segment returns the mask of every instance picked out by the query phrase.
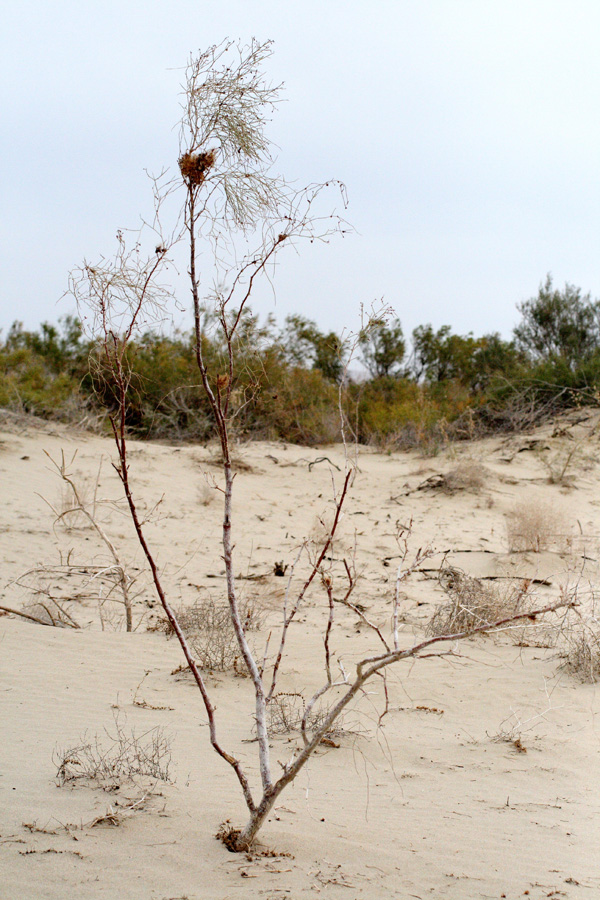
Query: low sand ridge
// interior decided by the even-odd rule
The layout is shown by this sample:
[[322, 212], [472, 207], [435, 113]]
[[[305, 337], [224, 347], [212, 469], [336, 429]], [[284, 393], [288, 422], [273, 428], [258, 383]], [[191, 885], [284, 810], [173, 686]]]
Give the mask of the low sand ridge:
[[[65, 564], [106, 565], [107, 553], [91, 529], [75, 519], [70, 530], [57, 526], [43, 497], [61, 506], [61, 485], [44, 450], [57, 460], [63, 450], [81, 484], [93, 485], [102, 459], [97, 498], [119, 501], [99, 508], [98, 516], [133, 573], [139, 571], [134, 634], [123, 632], [119, 607], [106, 605], [103, 630], [94, 591], [69, 607], [82, 629], [45, 627], [8, 614], [0, 617], [0, 899], [5, 900], [220, 898], [499, 898], [600, 897], [600, 741], [597, 686], [580, 683], [562, 668], [561, 646], [545, 647], [542, 634], [518, 642], [513, 635], [468, 640], [459, 659], [438, 659], [398, 665], [388, 676], [391, 710], [377, 728], [382, 698], [379, 683], [346, 716], [344, 733], [322, 748], [283, 796], [260, 835], [261, 846], [281, 855], [230, 855], [214, 836], [221, 821], [245, 822], [244, 804], [231, 771], [211, 750], [199, 695], [188, 677], [170, 674], [183, 662], [177, 644], [149, 629], [160, 615], [110, 461], [114, 454], [110, 439], [23, 419], [0, 433], [2, 578], [0, 605], [32, 611], [31, 577], [21, 580], [27, 570]], [[336, 549], [339, 557], [354, 553], [361, 578], [354, 597], [383, 628], [388, 624], [398, 556], [397, 528], [412, 521], [411, 548], [432, 545], [438, 552], [403, 585], [405, 640], [419, 639], [436, 606], [446, 598], [436, 573], [442, 561], [490, 585], [528, 578], [543, 603], [577, 581], [584, 599], [597, 579], [600, 527], [600, 447], [592, 414], [579, 413], [529, 436], [493, 439], [446, 448], [436, 458], [363, 450]], [[319, 519], [330, 511], [331, 483], [344, 459], [342, 447], [306, 448], [261, 442], [240, 446], [235, 505], [236, 565], [244, 595], [261, 610], [261, 629], [252, 636], [258, 647], [279, 621], [286, 579], [273, 574], [276, 561], [290, 563], [303, 537], [319, 532]], [[174, 604], [188, 606], [203, 597], [223, 597], [218, 475], [213, 448], [131, 442], [131, 476], [150, 521], [148, 533]], [[111, 823], [109, 814], [141, 798], [138, 785], [124, 785], [111, 793], [92, 786], [56, 787], [54, 755], [82, 737], [113, 732], [115, 714], [124, 728], [142, 732], [160, 724], [171, 737], [173, 783], [158, 783], [152, 796]], [[290, 658], [279, 689], [309, 695], [322, 681], [323, 594], [315, 589], [290, 633]], [[228, 673], [209, 676], [224, 744], [255, 770], [250, 684]], [[548, 536], [540, 552], [508, 552], [507, 515], [517, 507], [546, 509]], [[374, 642], [354, 615], [342, 617], [334, 651], [347, 665]], [[273, 759], [286, 759], [296, 735], [273, 736]], [[574, 444], [577, 451], [560, 479], [562, 462]], [[66, 591], [63, 569], [56, 577], [57, 590]]]

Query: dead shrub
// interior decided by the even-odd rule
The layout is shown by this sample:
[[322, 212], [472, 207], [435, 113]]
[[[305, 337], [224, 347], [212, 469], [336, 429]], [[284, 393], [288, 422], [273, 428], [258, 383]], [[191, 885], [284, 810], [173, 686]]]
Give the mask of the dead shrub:
[[595, 683], [600, 681], [600, 626], [595, 619], [591, 619], [586, 622], [582, 622], [567, 634], [568, 647], [565, 668], [582, 682], [587, 683]]
[[[241, 456], [239, 452], [232, 452], [230, 455], [230, 460], [233, 471], [237, 472], [252, 473], [256, 473], [256, 469]], [[218, 452], [203, 460], [202, 463], [222, 469], [224, 462], [222, 454]]]
[[216, 492], [216, 488], [205, 482], [200, 487], [198, 491], [198, 502], [203, 506], [209, 506], [215, 498]]
[[32, 601], [23, 604], [22, 611], [29, 618], [43, 624], [56, 627], [71, 628], [79, 628], [80, 626], [69, 613], [55, 598], [49, 596], [42, 600]]
[[91, 604], [97, 607], [102, 630], [111, 629], [118, 630], [123, 624], [123, 605], [127, 621], [127, 608], [131, 612], [131, 604], [142, 593], [143, 587], [133, 591], [139, 576], [131, 577], [120, 564], [78, 564], [74, 562], [70, 551], [61, 555], [61, 563], [56, 565], [44, 564], [35, 567], [24, 573], [13, 583], [28, 592], [29, 598], [22, 605], [22, 612], [39, 623], [53, 626], [79, 628], [87, 622], [81, 620]]
[[468, 491], [477, 493], [484, 488], [490, 476], [489, 472], [483, 465], [470, 461], [465, 461], [449, 472], [444, 476], [445, 480], [445, 489], [451, 493], [461, 491]]
[[[182, 609], [177, 613], [178, 620], [192, 650], [197, 663], [201, 669], [214, 672], [225, 672], [230, 671], [242, 675], [245, 671], [228, 604], [224, 602], [218, 602], [210, 598], [204, 598], [195, 602], [193, 606]], [[240, 617], [244, 632], [257, 630], [262, 623], [262, 613], [251, 599], [239, 602]], [[164, 627], [167, 634], [173, 633], [170, 624], [166, 621]]]
[[477, 493], [483, 488], [489, 479], [490, 473], [483, 465], [467, 460], [445, 474], [434, 474], [417, 486], [416, 490], [439, 490], [450, 494], [462, 491]]
[[501, 588], [493, 584], [485, 584], [481, 580], [474, 578], [455, 568], [447, 567], [440, 572], [439, 582], [450, 598], [448, 602], [438, 605], [427, 627], [427, 634], [433, 636], [468, 632], [526, 611], [529, 597], [529, 581], [524, 581]]
[[57, 764], [56, 778], [60, 786], [70, 783], [92, 782], [104, 788], [113, 788], [125, 781], [135, 781], [139, 776], [167, 782], [171, 780], [169, 770], [171, 761], [170, 740], [159, 725], [138, 736], [134, 731], [126, 733], [119, 716], [115, 714], [113, 735], [106, 728], [103, 736], [95, 735], [90, 741], [84, 734], [77, 744], [66, 749], [56, 748], [53, 761]]
[[63, 482], [59, 499], [56, 505], [48, 504], [57, 515], [57, 520], [64, 528], [68, 532], [93, 528], [92, 520], [96, 518], [99, 505], [98, 492], [101, 465], [96, 476], [92, 479], [79, 473], [73, 474], [72, 478], [76, 479], [77, 487], [77, 493], [74, 492], [70, 484]]
[[575, 481], [575, 474], [573, 470], [580, 468], [583, 461], [583, 451], [580, 443], [559, 445], [553, 452], [547, 448], [540, 448], [537, 452], [537, 457], [547, 472], [549, 484], [572, 487]]
[[[279, 692], [272, 697], [268, 707], [268, 732], [270, 736], [279, 736], [302, 732], [302, 725], [306, 710], [306, 700], [301, 692]], [[320, 706], [312, 709], [306, 718], [305, 727], [308, 733], [316, 730], [325, 720], [330, 711], [329, 706]], [[325, 742], [344, 733], [344, 716], [337, 718], [334, 726], [324, 735]]]
[[561, 517], [555, 506], [545, 502], [537, 502], [527, 504], [519, 503], [506, 515], [507, 538], [510, 552], [519, 552], [530, 551], [538, 553], [551, 548], [560, 550], [565, 549], [569, 541], [569, 536], [560, 531], [561, 525]]

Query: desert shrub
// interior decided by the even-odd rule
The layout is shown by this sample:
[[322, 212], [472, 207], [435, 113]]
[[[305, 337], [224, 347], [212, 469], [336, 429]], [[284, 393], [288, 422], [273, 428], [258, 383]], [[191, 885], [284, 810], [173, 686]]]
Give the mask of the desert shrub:
[[106, 729], [103, 736], [96, 735], [90, 740], [84, 734], [78, 743], [66, 749], [56, 748], [53, 758], [57, 766], [56, 778], [61, 787], [67, 783], [92, 782], [104, 787], [147, 776], [155, 780], [171, 781], [169, 771], [171, 760], [170, 741], [163, 728], [157, 726], [138, 736], [135, 731], [127, 732], [115, 713], [113, 735]]
[[138, 578], [130, 576], [121, 563], [106, 559], [104, 563], [76, 563], [67, 550], [60, 558], [69, 560], [58, 564], [39, 564], [20, 576], [14, 583], [24, 589], [30, 597], [22, 605], [22, 612], [43, 624], [61, 627], [79, 628], [89, 623], [89, 607], [91, 603], [97, 609], [102, 629], [120, 629], [124, 623], [128, 630], [132, 630], [131, 614], [127, 613], [141, 589], [134, 587]]
[[[197, 663], [201, 669], [214, 672], [233, 672], [240, 675], [244, 671], [241, 659], [241, 653], [232, 622], [229, 606], [223, 602], [217, 602], [210, 598], [204, 598], [195, 602], [192, 606], [180, 609], [177, 614], [177, 618], [192, 650]], [[246, 632], [258, 629], [262, 622], [262, 617], [257, 605], [248, 599], [239, 603], [242, 626]], [[170, 624], [164, 621], [164, 629], [168, 634], [172, 632]]]
[[252, 411], [249, 410], [244, 421], [245, 431], [249, 436], [283, 440], [308, 445], [330, 443], [340, 440], [340, 429], [338, 407], [338, 389], [334, 383], [326, 379], [318, 368], [308, 369], [298, 366], [287, 366], [271, 361], [270, 367], [265, 370], [263, 388], [256, 396]]
[[[244, 334], [235, 358], [232, 401], [235, 412], [235, 433], [237, 437], [282, 440], [304, 444], [327, 443], [339, 440], [338, 387], [322, 373], [319, 365], [311, 369], [289, 363], [270, 329], [270, 322], [264, 327], [253, 320], [244, 323]], [[199, 385], [191, 335], [180, 333], [168, 337], [146, 333], [138, 342], [130, 341], [125, 352], [124, 363], [129, 374], [128, 403], [126, 422], [129, 431], [142, 438], [180, 440], [208, 440], [215, 435], [214, 416], [204, 393]], [[113, 412], [119, 406], [116, 389], [105, 361], [99, 356], [93, 359], [91, 393], [96, 404]], [[213, 371], [227, 371], [223, 349], [215, 337], [203, 335], [203, 353]]]
[[[361, 385], [351, 385], [348, 394], [347, 413], [351, 422], [356, 422], [357, 437], [362, 443], [374, 445], [389, 450], [399, 450], [417, 447], [424, 449], [440, 446], [450, 437], [473, 437], [470, 414], [473, 401], [466, 389], [456, 382], [431, 385], [422, 385], [408, 379], [389, 376], [372, 380]], [[465, 430], [465, 422], [469, 420], [469, 427]]]
[[[124, 355], [123, 365], [128, 373], [130, 399], [126, 420], [129, 431], [142, 438], [159, 439], [206, 439], [212, 432], [213, 420], [203, 394], [198, 385], [198, 376], [194, 364], [191, 336], [178, 333], [171, 337], [147, 333], [136, 342], [130, 342]], [[94, 348], [90, 361], [91, 379], [89, 390], [96, 404], [112, 413], [118, 406], [117, 391], [110, 371], [99, 346]]]
[[565, 485], [569, 486], [573, 484], [575, 476], [573, 470], [577, 468], [582, 460], [583, 454], [580, 443], [570, 443], [551, 450], [541, 449], [537, 454], [539, 460], [547, 472], [549, 484]]
[[[174, 630], [203, 701], [214, 749], [236, 774], [250, 817], [245, 827], [221, 832], [230, 850], [247, 851], [280, 795], [314, 754], [331, 726], [376, 676], [382, 677], [386, 701], [385, 670], [404, 660], [447, 654], [442, 648], [425, 653], [429, 647], [466, 636], [460, 633], [401, 647], [399, 634], [401, 585], [420, 565], [429, 551], [408, 552], [408, 529], [398, 523], [399, 559], [391, 607], [391, 634], [387, 636], [350, 599], [358, 579], [352, 554], [349, 562], [338, 553], [338, 526], [344, 517], [344, 504], [353, 484], [357, 464], [346, 454], [344, 469], [334, 476], [325, 533], [317, 546], [310, 539], [300, 542], [285, 591], [275, 648], [265, 647], [257, 658], [245, 634], [251, 623], [240, 599], [232, 530], [235, 491], [230, 452], [244, 422], [250, 427], [251, 406], [268, 395], [257, 375], [262, 356], [246, 356], [247, 345], [237, 345], [237, 334], [244, 338], [253, 284], [276, 267], [282, 245], [326, 239], [345, 230], [345, 222], [333, 212], [320, 213], [320, 195], [327, 187], [339, 189], [344, 203], [344, 186], [335, 181], [298, 191], [282, 178], [271, 178], [272, 155], [262, 129], [277, 99], [277, 90], [268, 86], [259, 68], [270, 53], [270, 45], [254, 41], [246, 48], [227, 42], [191, 59], [186, 69], [179, 163], [186, 195], [174, 230], [189, 238], [191, 309], [195, 326], [198, 373], [213, 414], [223, 458], [223, 517], [222, 542], [227, 605], [203, 601], [176, 620], [138, 503], [127, 451], [127, 417], [133, 372], [124, 363], [126, 350], [150, 316], [162, 315], [163, 303], [171, 301], [172, 291], [161, 279], [170, 265], [170, 247], [153, 243], [141, 254], [142, 241], [128, 246], [121, 231], [114, 257], [91, 266], [86, 262], [71, 273], [70, 288], [96, 328], [118, 403], [111, 420], [118, 459], [117, 469], [142, 551], [151, 569], [158, 599]], [[301, 726], [304, 741], [281, 767], [282, 773], [273, 778], [268, 729], [268, 707], [277, 690], [291, 624], [319, 583], [327, 600], [318, 630], [323, 640], [322, 673], [305, 708]], [[246, 775], [246, 763], [226, 751], [218, 738], [210, 686], [200, 670], [238, 664], [252, 680], [261, 794], [255, 795], [256, 766]], [[334, 649], [339, 603], [357, 615], [376, 643], [376, 652], [354, 660], [354, 674], [347, 674]], [[212, 320], [220, 325], [219, 353], [225, 345], [226, 357], [209, 358], [211, 347], [203, 348], [201, 297], [211, 279]], [[443, 402], [453, 401], [453, 415], [468, 409], [469, 395], [453, 382], [424, 394], [435, 412], [443, 412]], [[295, 372], [313, 375], [344, 348], [326, 334], [324, 343], [313, 344], [313, 369], [287, 366]], [[305, 734], [307, 717], [318, 702], [324, 704], [332, 697], [337, 698], [309, 737]], [[305, 427], [306, 396], [300, 396], [294, 419]], [[174, 181], [154, 193], [157, 206], [172, 193]], [[493, 620], [489, 625], [475, 625], [472, 630], [505, 627], [515, 619]], [[206, 196], [201, 191], [208, 166], [215, 166]], [[249, 374], [246, 391], [237, 365], [240, 358]], [[206, 268], [208, 252], [215, 252], [212, 280]], [[234, 628], [238, 647], [225, 664]], [[234, 66], [221, 63], [229, 52], [234, 53]], [[559, 602], [536, 612], [556, 611]], [[306, 322], [301, 322], [301, 337], [306, 338]], [[302, 559], [303, 573], [294, 571]]]
[[600, 681], [600, 627], [597, 621], [593, 618], [586, 622], [578, 623], [567, 635], [568, 647], [565, 666], [568, 671], [584, 683], [595, 683]]
[[474, 578], [455, 568], [447, 567], [440, 574], [440, 583], [450, 599], [437, 607], [427, 627], [427, 634], [432, 636], [468, 632], [480, 627], [526, 611], [529, 595], [526, 581], [503, 589], [493, 584], [484, 584], [481, 580]]
[[495, 378], [486, 392], [486, 413], [491, 421], [506, 422], [509, 430], [534, 426], [565, 410], [583, 405], [598, 406], [598, 388], [600, 384], [600, 351], [596, 353], [573, 368], [566, 359], [559, 357], [521, 365], [511, 378]]
[[270, 736], [286, 735], [300, 730], [305, 708], [305, 699], [301, 693], [295, 692], [280, 692], [272, 697], [268, 710], [268, 730]]
[[38, 415], [47, 418], [64, 418], [63, 414], [72, 404], [71, 400], [79, 394], [78, 384], [74, 377], [65, 372], [56, 374], [30, 348], [20, 348], [13, 350], [0, 349], [0, 405], [8, 408]]
[[[272, 697], [268, 707], [268, 731], [270, 736], [276, 736], [287, 735], [301, 732], [306, 709], [306, 700], [302, 693], [296, 692], [279, 692]], [[317, 705], [311, 709], [306, 717], [305, 727], [307, 732], [311, 732], [319, 727], [325, 720], [330, 711], [330, 707]], [[344, 731], [344, 719], [342, 715], [327, 732], [325, 738], [340, 736]]]
[[[420, 367], [415, 363], [412, 373], [400, 367], [401, 329], [397, 322], [397, 333], [390, 346], [374, 345], [370, 381], [347, 384], [346, 414], [360, 441], [390, 450], [418, 447], [430, 453], [449, 440], [471, 439], [487, 434], [530, 427], [561, 410], [586, 403], [597, 405], [600, 380], [600, 351], [590, 352], [576, 363], [561, 356], [529, 359], [493, 334], [479, 339], [432, 332], [429, 326], [420, 329]], [[271, 318], [263, 325], [248, 314], [235, 349], [234, 380], [235, 433], [243, 438], [278, 439], [304, 444], [327, 443], [339, 440], [338, 387], [344, 350], [335, 334], [322, 335], [313, 323], [296, 316], [287, 320], [287, 330], [277, 333]], [[89, 422], [100, 412], [114, 412], [119, 403], [98, 343], [82, 340], [79, 322], [67, 316], [57, 327], [44, 323], [37, 332], [25, 332], [17, 322], [0, 347], [0, 406], [65, 421]], [[129, 399], [126, 417], [128, 430], [140, 438], [205, 441], [215, 435], [215, 418], [200, 386], [194, 358], [194, 338], [190, 333], [176, 332], [169, 336], [149, 332], [129, 342], [123, 357], [129, 380]], [[209, 322], [202, 336], [203, 354], [213, 372], [220, 372], [225, 365], [226, 349]]]
[[476, 493], [484, 488], [489, 479], [490, 475], [489, 471], [481, 464], [468, 460], [462, 462], [443, 476], [442, 489], [450, 493], [463, 491]]
[[549, 503], [541, 501], [526, 503], [517, 503], [506, 517], [507, 539], [510, 552], [532, 551], [537, 553], [552, 547], [563, 549], [569, 538], [561, 530], [561, 517], [555, 506]]
[[44, 599], [32, 600], [23, 604], [22, 609], [23, 613], [40, 623], [50, 626], [68, 628], [70, 627], [79, 628], [78, 624], [61, 603], [55, 598], [47, 595]]
[[83, 339], [79, 322], [69, 315], [60, 320], [57, 327], [44, 322], [36, 332], [25, 331], [20, 321], [13, 324], [4, 340], [0, 342], [0, 406], [49, 418], [71, 421], [75, 418], [79, 420], [87, 405], [85, 393], [80, 386], [86, 372], [88, 345]]

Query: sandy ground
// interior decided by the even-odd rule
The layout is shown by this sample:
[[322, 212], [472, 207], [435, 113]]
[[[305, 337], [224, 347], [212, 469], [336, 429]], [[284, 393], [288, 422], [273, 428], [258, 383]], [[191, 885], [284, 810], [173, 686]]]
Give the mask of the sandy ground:
[[[456, 656], [399, 664], [388, 677], [389, 713], [379, 722], [384, 705], [380, 681], [347, 714], [342, 732], [322, 748], [282, 796], [260, 836], [261, 856], [230, 854], [214, 836], [221, 822], [245, 823], [243, 800], [231, 770], [210, 748], [200, 695], [187, 675], [173, 674], [183, 660], [175, 640], [151, 629], [160, 614], [110, 460], [115, 455], [110, 439], [29, 421], [5, 419], [0, 441], [2, 575], [0, 605], [43, 617], [39, 590], [58, 596], [80, 628], [47, 627], [13, 615], [0, 615], [0, 900], [62, 900], [69, 898], [135, 900], [329, 898], [596, 898], [600, 896], [600, 732], [598, 687], [577, 682], [564, 668], [564, 641], [539, 628], [465, 641]], [[453, 566], [496, 587], [531, 578], [541, 604], [578, 584], [584, 608], [597, 577], [600, 527], [600, 448], [595, 419], [584, 411], [530, 436], [488, 440], [449, 448], [435, 457], [364, 450], [334, 553], [335, 590], [344, 593], [339, 560], [354, 558], [361, 576], [353, 596], [379, 628], [388, 629], [398, 560], [397, 529], [412, 522], [409, 552], [431, 545], [437, 551], [402, 586], [403, 642], [421, 639], [436, 606], [448, 599], [438, 579], [440, 565]], [[260, 629], [250, 635], [261, 656], [268, 633], [277, 634], [286, 580], [273, 574], [276, 561], [291, 564], [304, 537], [318, 537], [321, 519], [331, 515], [332, 478], [339, 480], [344, 457], [341, 447], [313, 448], [257, 443], [240, 446], [235, 505], [236, 568], [242, 593], [260, 612]], [[223, 599], [218, 468], [212, 463], [215, 447], [131, 443], [131, 474], [169, 595], [176, 606]], [[56, 767], [66, 751], [88, 741], [107, 747], [116, 730], [141, 735], [160, 725], [171, 744], [171, 782], [143, 779], [57, 784]], [[63, 454], [89, 502], [98, 475], [96, 515], [136, 581], [135, 633], [125, 633], [121, 606], [103, 598], [107, 585], [96, 572], [111, 563], [106, 548], [80, 515], [56, 524], [47, 500], [60, 512], [65, 508], [65, 493], [46, 453], [56, 460]], [[309, 696], [323, 681], [323, 625], [327, 611], [323, 590], [314, 589], [293, 626], [279, 690]], [[222, 740], [257, 776], [250, 683], [230, 673], [208, 675]], [[506, 515], [515, 509], [542, 510], [549, 544], [539, 552], [509, 552]], [[347, 672], [376, 642], [355, 614], [341, 609], [332, 647]], [[274, 767], [289, 756], [299, 737], [295, 732], [272, 737]], [[458, 469], [471, 474], [453, 491], [444, 490], [440, 478]], [[560, 470], [574, 447], [564, 478]]]

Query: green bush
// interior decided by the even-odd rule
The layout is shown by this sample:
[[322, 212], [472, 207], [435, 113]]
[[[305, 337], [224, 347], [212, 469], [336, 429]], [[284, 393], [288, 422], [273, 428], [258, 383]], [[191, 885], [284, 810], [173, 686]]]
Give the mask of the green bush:
[[[361, 442], [391, 449], [416, 446], [433, 453], [444, 441], [527, 427], [560, 410], [583, 404], [600, 403], [600, 355], [593, 317], [600, 309], [576, 289], [554, 292], [547, 280], [538, 298], [520, 306], [524, 321], [515, 329], [516, 342], [505, 341], [495, 333], [478, 338], [453, 334], [447, 325], [435, 331], [430, 324], [414, 329], [412, 361], [405, 363], [405, 346], [400, 322], [376, 323], [374, 332], [360, 336], [359, 349], [372, 377], [344, 386], [344, 410], [351, 428]], [[340, 440], [339, 385], [344, 371], [345, 349], [338, 335], [320, 333], [315, 323], [300, 316], [289, 316], [280, 331], [270, 317], [264, 325], [248, 314], [243, 320], [237, 340], [232, 398], [237, 436], [248, 439], [263, 438], [312, 445]], [[52, 418], [81, 421], [88, 414], [114, 413], [119, 407], [101, 344], [85, 341], [79, 321], [67, 315], [56, 327], [45, 322], [33, 333], [14, 323], [0, 347], [0, 406]], [[148, 333], [129, 343], [122, 361], [128, 376], [127, 428], [140, 438], [206, 441], [214, 435], [214, 418], [197, 374], [194, 334], [177, 332], [170, 336]], [[210, 316], [205, 315], [202, 329], [203, 354], [217, 378], [229, 378], [226, 349], [215, 337]]]

